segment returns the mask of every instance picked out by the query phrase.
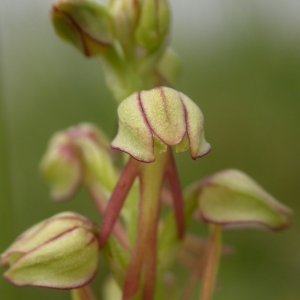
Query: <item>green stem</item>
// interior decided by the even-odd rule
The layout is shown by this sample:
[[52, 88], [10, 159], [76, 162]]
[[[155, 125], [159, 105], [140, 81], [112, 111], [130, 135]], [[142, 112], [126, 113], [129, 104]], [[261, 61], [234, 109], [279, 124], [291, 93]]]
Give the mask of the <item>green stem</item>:
[[117, 49], [113, 48], [108, 51], [104, 55], [101, 60], [104, 71], [106, 82], [108, 86], [112, 92], [115, 98], [119, 103], [134, 92], [146, 89], [152, 88], [151, 84], [151, 80], [150, 76], [141, 76], [137, 71], [136, 62], [131, 62], [125, 61], [116, 50]]
[[[159, 247], [158, 245], [159, 253], [159, 258], [160, 266], [165, 270], [174, 260], [178, 252], [180, 244], [180, 240], [178, 238], [178, 226], [176, 229], [176, 221], [173, 213], [171, 210], [164, 218], [160, 232], [159, 239]], [[193, 184], [189, 189], [185, 190], [184, 195], [184, 210], [183, 208], [184, 220], [185, 226], [188, 226], [191, 220], [194, 213], [198, 206], [198, 190]]]
[[184, 205], [184, 201], [178, 173], [177, 170], [175, 161], [171, 149], [168, 149], [168, 160], [166, 170], [166, 178], [169, 184], [172, 195], [173, 201], [173, 205], [175, 216], [177, 228], [177, 231], [179, 239], [181, 239], [184, 237], [185, 229]]
[[[139, 206], [138, 228], [136, 240], [124, 285], [123, 292], [123, 300], [129, 299], [137, 293], [140, 285], [140, 279], [144, 278], [143, 284], [142, 297], [143, 300], [149, 300], [153, 299], [156, 281], [157, 245], [157, 237], [160, 206], [160, 193], [165, 173], [165, 167], [169, 153], [160, 154], [156, 153], [156, 161], [149, 164], [139, 162], [140, 171], [139, 174], [141, 196]], [[144, 274], [142, 274], [143, 267], [144, 265]]]
[[80, 288], [71, 290], [71, 296], [72, 300], [96, 300], [96, 298], [93, 293], [89, 286], [87, 285]]
[[212, 299], [213, 293], [215, 287], [219, 261], [220, 256], [221, 252], [221, 235], [222, 227], [218, 225], [213, 225], [212, 230], [211, 237], [206, 252], [205, 256], [200, 255], [199, 259], [195, 264], [191, 275], [189, 279], [183, 294], [180, 300], [186, 300], [190, 299], [193, 289], [199, 278], [203, 276], [203, 283], [201, 300], [208, 300]]

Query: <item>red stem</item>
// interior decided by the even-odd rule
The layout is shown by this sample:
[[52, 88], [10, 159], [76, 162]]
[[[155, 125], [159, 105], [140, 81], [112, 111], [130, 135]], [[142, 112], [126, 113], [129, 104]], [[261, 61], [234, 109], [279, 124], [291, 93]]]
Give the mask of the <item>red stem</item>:
[[214, 292], [219, 261], [220, 256], [221, 252], [221, 237], [222, 227], [219, 225], [212, 225], [212, 231], [208, 251], [206, 260], [206, 264], [203, 276], [203, 282], [201, 294], [201, 300], [211, 300]]
[[165, 174], [166, 163], [168, 159], [168, 155], [166, 153], [162, 154], [157, 153], [155, 162], [148, 164], [140, 163], [139, 177], [140, 179], [140, 193], [138, 217], [138, 225], [136, 238], [132, 256], [127, 273], [123, 289], [123, 300], [129, 300], [137, 293], [141, 284], [142, 284], [142, 300], [152, 300], [155, 292], [156, 276], [157, 250], [157, 238], [161, 203], [160, 199], [161, 189]]
[[148, 240], [146, 241], [147, 249], [144, 260], [145, 262], [145, 278], [143, 290], [143, 295], [142, 299], [145, 300], [151, 300], [154, 298], [154, 294], [156, 281], [156, 275], [157, 253], [157, 237], [158, 229], [159, 215], [160, 207], [159, 205], [157, 212], [156, 217], [157, 215], [157, 221], [155, 222], [155, 226], [153, 226], [148, 234]]
[[[103, 195], [102, 195], [92, 187], [88, 185], [88, 190], [90, 195], [94, 202], [101, 216], [103, 216], [108, 204]], [[122, 224], [119, 220], [117, 220], [113, 228], [112, 232], [118, 241], [127, 249], [129, 249], [129, 242], [127, 234]]]
[[179, 178], [174, 158], [172, 153], [172, 149], [168, 150], [169, 154], [166, 171], [166, 178], [169, 184], [170, 188], [173, 198], [173, 204], [176, 222], [178, 234], [178, 236], [181, 240], [184, 237], [185, 231], [184, 205], [183, 195], [182, 192]]
[[185, 289], [183, 294], [181, 298], [181, 300], [186, 300], [190, 299], [193, 289], [198, 279], [202, 276], [205, 265], [205, 256], [204, 258], [203, 256], [198, 259], [199, 260], [194, 262], [194, 268], [190, 277], [188, 281]]
[[[127, 273], [123, 289], [123, 300], [128, 300], [136, 294], [139, 288], [143, 264], [145, 268], [143, 292], [142, 299], [145, 300], [152, 300], [154, 295], [156, 275], [157, 245], [157, 237], [160, 206], [159, 199], [156, 205], [153, 198], [153, 204], [150, 208], [148, 203], [144, 203], [144, 183], [141, 177], [140, 187], [141, 191], [141, 197], [139, 203], [139, 208], [138, 227], [135, 245]], [[159, 193], [156, 194], [157, 198], [159, 197]], [[144, 222], [146, 218], [148, 222]]]
[[139, 169], [138, 162], [134, 159], [130, 157], [129, 161], [122, 172], [118, 182], [111, 196], [106, 209], [104, 213], [103, 220], [99, 236], [99, 244], [100, 248], [103, 247], [112, 231], [115, 224], [118, 218], [121, 209], [128, 193], [138, 173]]

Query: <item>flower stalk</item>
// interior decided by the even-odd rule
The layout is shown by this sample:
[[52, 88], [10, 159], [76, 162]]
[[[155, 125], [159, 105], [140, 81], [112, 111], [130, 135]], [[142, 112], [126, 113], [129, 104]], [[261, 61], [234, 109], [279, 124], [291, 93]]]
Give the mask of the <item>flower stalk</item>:
[[[156, 149], [156, 160], [150, 164], [139, 162], [131, 157], [121, 176], [112, 195], [104, 215], [103, 222], [99, 236], [99, 243], [101, 248], [104, 245], [117, 219], [124, 202], [135, 177], [139, 177], [140, 189], [140, 197], [138, 211], [138, 219], [136, 239], [123, 288], [123, 300], [131, 299], [138, 291], [141, 283], [143, 287], [142, 292], [142, 299], [145, 300], [153, 299], [155, 289], [157, 256], [157, 251], [158, 229], [161, 200], [161, 192], [163, 181], [167, 179], [171, 187], [173, 194], [175, 217], [177, 224], [178, 239], [182, 239], [184, 235], [184, 229], [183, 200], [179, 181], [172, 154], [170, 147], [165, 153], [159, 153]], [[140, 281], [143, 277], [143, 282]]]
[[[91, 198], [95, 204], [96, 207], [100, 215], [103, 216], [105, 211], [107, 207], [108, 202], [105, 196], [101, 194], [101, 192], [97, 186], [92, 186], [91, 184], [86, 186], [89, 192]], [[129, 249], [129, 241], [127, 233], [120, 220], [117, 220], [113, 228], [112, 233], [124, 248]]]
[[72, 300], [97, 300], [92, 291], [88, 285], [87, 285], [80, 288], [71, 290], [71, 296]]
[[[135, 245], [133, 251], [131, 260], [123, 289], [123, 299], [128, 300], [137, 293], [141, 279], [143, 278], [142, 300], [148, 300], [153, 299], [156, 276], [157, 237], [160, 208], [160, 193], [161, 187], [164, 177], [164, 173], [167, 157], [167, 153], [162, 154], [157, 156], [157, 161], [151, 164], [139, 163], [140, 167], [139, 177], [140, 185], [140, 194], [138, 228]], [[144, 269], [144, 274], [141, 273]]]
[[[216, 284], [216, 279], [218, 271], [218, 268], [220, 257], [222, 250], [221, 234], [222, 230], [221, 226], [217, 225], [211, 225], [211, 233], [209, 241], [205, 245], [201, 247], [201, 252], [197, 260], [197, 261], [188, 259], [187, 263], [191, 266], [191, 275], [187, 283], [186, 287], [182, 296], [180, 300], [186, 300], [190, 299], [193, 289], [200, 277], [202, 280], [202, 284], [201, 295], [200, 300], [208, 300], [212, 299], [214, 291]], [[184, 260], [188, 258], [183, 257]]]
[[211, 300], [213, 296], [214, 289], [215, 289], [217, 273], [218, 273], [219, 262], [221, 251], [222, 243], [221, 239], [222, 227], [219, 225], [213, 225], [211, 229], [211, 236], [206, 256], [206, 263], [203, 276], [203, 281], [201, 295], [200, 300]]

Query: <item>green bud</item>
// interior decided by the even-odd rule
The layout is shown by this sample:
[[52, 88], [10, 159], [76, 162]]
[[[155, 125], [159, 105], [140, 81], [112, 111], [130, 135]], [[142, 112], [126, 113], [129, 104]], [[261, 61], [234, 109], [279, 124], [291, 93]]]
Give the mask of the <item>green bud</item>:
[[79, 155], [84, 167], [86, 179], [90, 179], [95, 180], [100, 183], [103, 188], [109, 192], [112, 191], [117, 180], [118, 176], [113, 164], [111, 154], [111, 150], [108, 141], [104, 135], [100, 130], [93, 126], [88, 124], [81, 124], [80, 126], [76, 127], [72, 130], [68, 132], [72, 138], [73, 145], [75, 146], [78, 151]]
[[169, 6], [167, 0], [143, 0], [141, 3], [141, 9], [139, 21], [135, 34], [136, 42], [141, 46], [150, 51], [154, 50], [164, 43], [166, 37], [169, 30], [170, 20], [170, 11]]
[[57, 34], [64, 40], [72, 44], [80, 50], [85, 56], [92, 56], [101, 54], [111, 47], [113, 42], [113, 27], [111, 17], [106, 7], [92, 0], [58, 0], [52, 5], [51, 15], [52, 21]]
[[199, 210], [202, 217], [206, 222], [211, 223], [225, 225], [229, 227], [250, 226], [261, 226], [276, 230], [287, 227], [290, 223], [287, 215], [291, 213], [290, 209], [280, 203], [269, 194], [252, 179], [240, 171], [236, 170], [225, 170], [209, 177], [200, 184], [199, 201]]
[[140, 8], [139, 0], [110, 0], [108, 6], [110, 12], [113, 18], [114, 27], [116, 35], [119, 41], [124, 45], [131, 42], [133, 37], [133, 33], [138, 21], [139, 12]]
[[60, 132], [53, 136], [53, 137], [50, 141], [48, 148], [41, 162], [40, 168], [45, 179], [49, 183], [51, 190], [51, 197], [56, 200], [61, 200], [69, 198], [77, 189], [83, 178], [83, 168], [82, 164], [78, 158], [78, 154], [76, 148], [72, 144], [70, 137], [66, 133]]
[[36, 286], [53, 288], [58, 289], [73, 289], [87, 284], [94, 276], [96, 272], [98, 261], [98, 246], [97, 235], [98, 229], [95, 224], [84, 217], [75, 213], [69, 212], [65, 212], [54, 216], [34, 226], [22, 234], [1, 256], [1, 265], [9, 268], [4, 275], [5, 279], [18, 286]]
[[110, 154], [109, 144], [103, 133], [94, 126], [90, 124], [82, 124], [57, 133], [51, 140], [48, 148], [42, 160], [40, 168], [45, 179], [50, 184], [51, 194], [52, 198], [56, 200], [63, 200], [68, 198], [74, 194], [83, 180], [88, 179], [95, 180], [101, 184], [104, 189], [111, 191], [117, 178], [116, 172], [114, 168]]
[[137, 160], [145, 162], [151, 162], [155, 160], [154, 149], [154, 144], [162, 151], [166, 151], [167, 146], [176, 146], [177, 153], [189, 149], [193, 160], [206, 154], [210, 151], [210, 145], [205, 141], [203, 124], [204, 120], [203, 114], [197, 105], [185, 95], [173, 89], [165, 87], [158, 87], [151, 90], [135, 93], [127, 98], [120, 104], [118, 109], [119, 121], [119, 129], [117, 135], [111, 144], [112, 148], [118, 149], [129, 154]]

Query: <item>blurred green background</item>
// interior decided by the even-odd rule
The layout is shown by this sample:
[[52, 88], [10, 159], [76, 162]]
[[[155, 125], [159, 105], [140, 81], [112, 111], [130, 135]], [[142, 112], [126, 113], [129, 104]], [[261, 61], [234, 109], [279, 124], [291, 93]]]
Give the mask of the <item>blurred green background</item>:
[[[187, 153], [176, 156], [183, 186], [201, 177], [226, 168], [238, 168], [249, 174], [278, 199], [294, 209], [293, 226], [286, 231], [277, 233], [250, 230], [224, 233], [224, 241], [235, 247], [236, 253], [222, 259], [219, 284], [215, 299], [272, 300], [300, 300], [300, 188], [299, 184], [300, 162], [300, 23], [295, 16], [299, 18], [300, 4], [294, 1], [256, 1], [191, 1], [191, 8], [186, 7], [190, 3], [173, 0], [174, 16], [173, 45], [182, 58], [184, 73], [179, 89], [199, 104], [205, 116], [206, 137], [213, 149], [209, 155], [193, 162]], [[54, 132], [84, 121], [97, 123], [112, 139], [117, 129], [116, 105], [105, 86], [98, 59], [85, 59], [76, 50], [60, 41], [55, 35], [49, 20], [50, 0], [11, 1], [5, 0], [0, 3], [1, 98], [0, 126], [0, 253], [4, 250], [20, 233], [33, 224], [60, 211], [73, 210], [97, 220], [97, 215], [83, 190], [70, 202], [57, 204], [50, 201], [47, 188], [38, 172], [38, 165], [49, 139]], [[53, 299], [70, 299], [67, 291], [46, 290], [37, 288], [15, 288], [0, 278], [0, 300]], [[107, 270], [103, 265], [99, 273], [102, 278]], [[184, 285], [183, 276], [176, 281]]]

